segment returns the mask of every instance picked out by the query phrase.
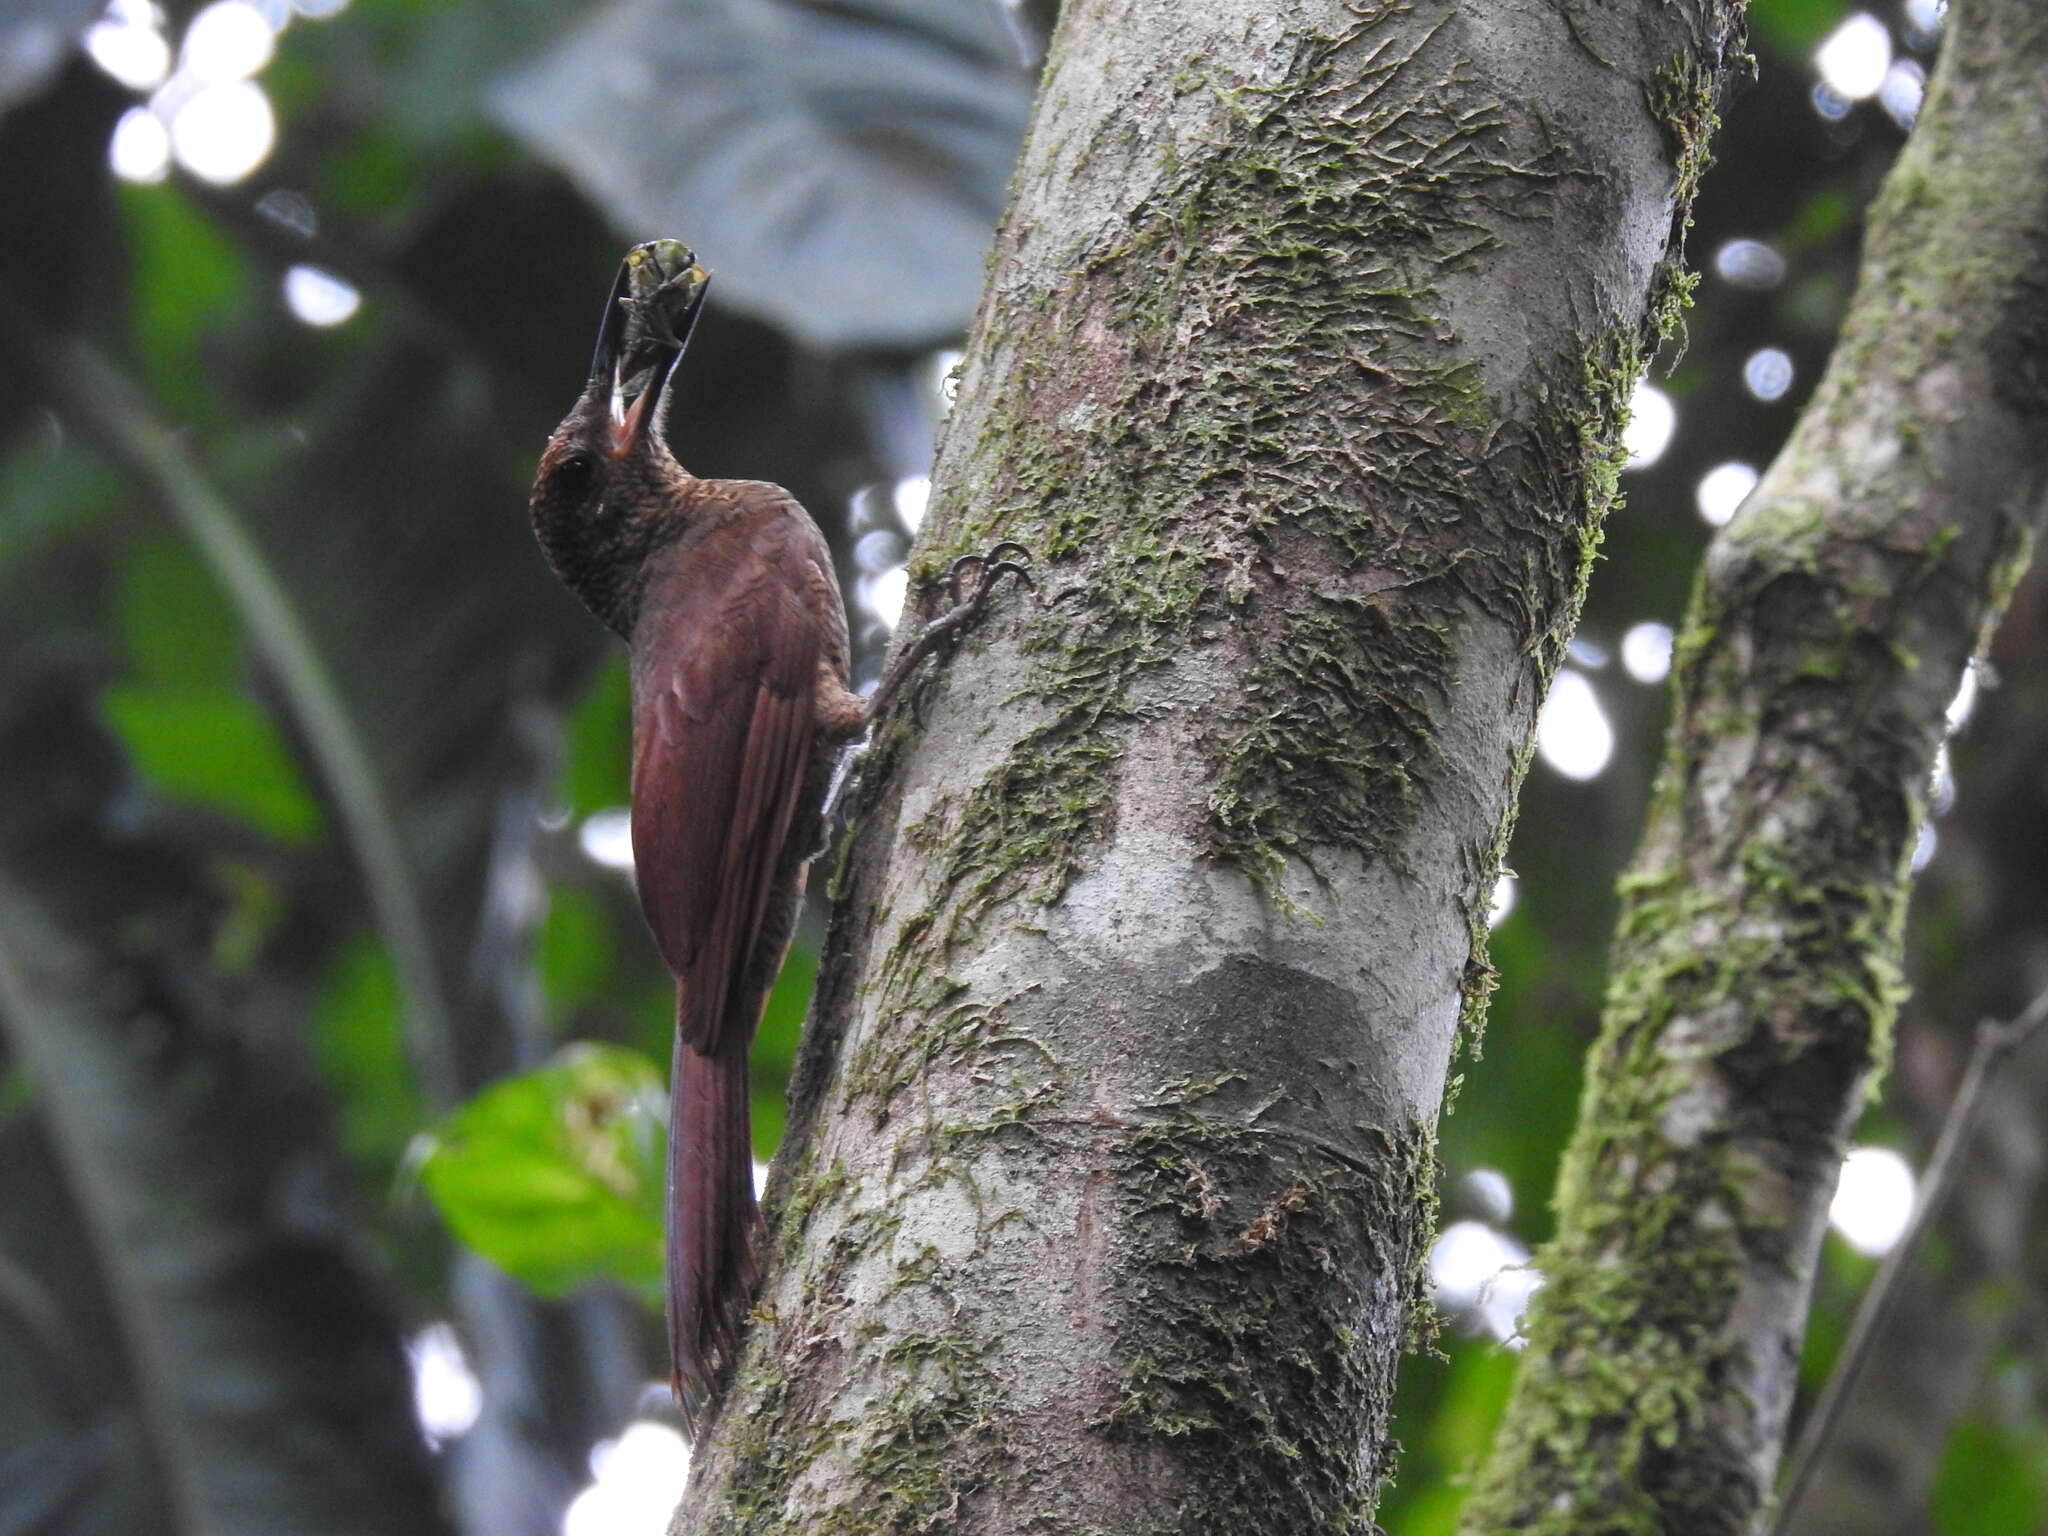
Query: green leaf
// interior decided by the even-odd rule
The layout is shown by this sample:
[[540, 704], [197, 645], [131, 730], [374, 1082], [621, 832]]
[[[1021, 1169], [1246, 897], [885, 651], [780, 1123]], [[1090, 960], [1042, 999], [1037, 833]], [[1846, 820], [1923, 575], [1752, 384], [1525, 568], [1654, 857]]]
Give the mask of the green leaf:
[[135, 339], [153, 384], [187, 416], [204, 415], [216, 396], [205, 377], [199, 350], [200, 338], [244, 306], [252, 287], [245, 257], [172, 182], [154, 186], [121, 185], [120, 192], [134, 270], [148, 277], [132, 286]]
[[1951, 1433], [1936, 1475], [1931, 1505], [1938, 1536], [2012, 1536], [2016, 1533], [2040, 1531], [2048, 1520], [2048, 1447], [2040, 1433], [2028, 1434], [1981, 1419], [1965, 1419]]
[[1794, 53], [1812, 48], [1846, 16], [1851, 8], [1842, 0], [1753, 0], [1749, 10], [1751, 23], [1760, 41], [1781, 52]]
[[751, 1130], [755, 1156], [764, 1161], [773, 1156], [782, 1136], [786, 1114], [787, 1089], [804, 1021], [817, 978], [818, 951], [801, 940], [790, 949], [767, 1002], [751, 1053], [753, 1074]]
[[628, 762], [631, 736], [630, 685], [624, 658], [620, 655], [603, 668], [569, 718], [561, 795], [576, 819], [600, 810], [627, 804], [629, 796]]
[[548, 909], [537, 934], [536, 962], [551, 1017], [557, 1020], [579, 1008], [606, 997], [612, 985], [618, 961], [617, 946], [603, 906], [589, 892], [558, 884], [550, 890]]
[[130, 676], [140, 682], [175, 688], [229, 687], [237, 680], [239, 665], [238, 631], [232, 612], [215, 580], [185, 544], [167, 535], [142, 541], [129, 550], [123, 562], [117, 599], [117, 620], [127, 645]]
[[264, 832], [288, 842], [308, 842], [319, 835], [325, 823], [319, 806], [306, 788], [271, 719], [244, 695], [228, 687], [164, 687], [125, 683], [108, 688], [99, 698], [103, 718], [121, 739], [142, 775], [165, 796], [201, 805], [244, 819]]
[[[830, 6], [787, 0], [611, 0], [589, 8], [489, 91], [490, 109], [531, 150], [562, 168], [618, 228], [680, 230], [719, 274], [721, 303], [757, 315], [822, 349], [928, 344], [965, 326], [981, 288], [982, 266], [1029, 112], [1032, 85], [999, 7], [946, 0], [879, 0]], [[768, 167], [774, 167], [775, 195], [760, 192]], [[614, 68], [623, 57], [636, 63], [627, 75]]]
[[646, 1057], [619, 1047], [583, 1044], [567, 1048], [545, 1067], [491, 1086], [456, 1113], [433, 1140], [420, 1168], [423, 1185], [460, 1241], [545, 1296], [559, 1296], [585, 1281], [607, 1276], [651, 1291], [661, 1282], [666, 1105], [658, 1071]]
[[351, 1163], [379, 1184], [386, 1184], [410, 1143], [426, 1123], [426, 1113], [405, 1051], [401, 989], [386, 948], [365, 936], [341, 948], [324, 978], [310, 1020], [314, 1047], [337, 1103], [341, 1143]]

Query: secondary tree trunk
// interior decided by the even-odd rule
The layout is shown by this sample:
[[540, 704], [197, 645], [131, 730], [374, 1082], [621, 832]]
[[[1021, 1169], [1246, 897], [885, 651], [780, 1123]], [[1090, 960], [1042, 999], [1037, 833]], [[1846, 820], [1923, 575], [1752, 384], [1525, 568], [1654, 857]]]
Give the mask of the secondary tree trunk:
[[[1818, 1464], [1803, 1509], [1824, 1518], [1829, 1536], [1902, 1536], [1925, 1527], [1931, 1492], [1957, 1422], [1970, 1415], [2001, 1426], [2023, 1413], [2006, 1366], [2032, 1362], [2039, 1318], [2048, 1315], [2048, 1121], [2048, 1055], [2036, 1046], [2010, 1058], [1988, 1088], [1978, 1132], [1931, 1242], [1940, 1259], [1905, 1276], [1887, 1327], [1878, 1336], [1829, 1453]], [[1940, 848], [1908, 932], [1908, 953], [1917, 953], [1916, 997], [1901, 1021], [1897, 1068], [1886, 1101], [1906, 1119], [1919, 1151], [1931, 1150], [1973, 1043], [1976, 1020], [2012, 1017], [2048, 985], [2048, 885], [2042, 880], [2041, 851], [2048, 843], [2048, 782], [2041, 773], [2042, 743], [2048, 740], [2048, 570], [2037, 560], [2019, 589], [1989, 653], [1988, 678], [1955, 753], [1956, 804], [1939, 822]]]
[[733, 1399], [701, 1454], [677, 1531], [1364, 1532], [1392, 1456], [1385, 1431], [1395, 1360], [1428, 1316], [1420, 1266], [1430, 1228], [1434, 1125], [1454, 1047], [1488, 992], [1483, 923], [1539, 701], [1571, 627], [1615, 476], [1618, 416], [1677, 288], [1676, 244], [1712, 117], [1735, 7], [1706, 0], [1601, 10], [1510, 0], [1490, 4], [1069, 0], [937, 466], [932, 517], [915, 568], [927, 610], [947, 558], [1010, 537], [1036, 552], [1049, 600], [1031, 612], [1011, 600], [884, 735], [870, 774], [775, 1186], [774, 1264]]
[[1796, 1377], [1809, 1285], [1847, 1133], [1885, 1050], [1901, 991], [1898, 950], [1909, 865], [1950, 700], [2021, 569], [2048, 481], [2048, 17], [2032, 0], [1958, 0], [1920, 122], [1871, 213], [1863, 274], [1835, 356], [1791, 441], [1736, 520], [1715, 541], [1679, 654], [1668, 760], [1624, 899], [1603, 1031], [1559, 1191], [1560, 1234], [1537, 1262], [1547, 1276], [1496, 1455], [1467, 1521], [1471, 1532], [1716, 1534], [1756, 1530], [1769, 1497]]

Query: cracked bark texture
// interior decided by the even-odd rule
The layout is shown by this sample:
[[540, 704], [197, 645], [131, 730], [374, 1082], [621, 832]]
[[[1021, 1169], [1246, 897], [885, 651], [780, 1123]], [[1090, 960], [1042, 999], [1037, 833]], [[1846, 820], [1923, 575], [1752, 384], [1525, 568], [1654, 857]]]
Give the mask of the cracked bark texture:
[[876, 744], [772, 1189], [772, 1265], [730, 1402], [699, 1456], [676, 1532], [1365, 1532], [1392, 1458], [1386, 1425], [1395, 1362], [1424, 1320], [1435, 1123], [1454, 1049], [1489, 990], [1483, 920], [1543, 689], [1571, 629], [1614, 481], [1619, 413], [1680, 288], [1677, 245], [1739, 13], [1713, 1], [1628, 5], [1072, 0], [1065, 8], [936, 469], [932, 512], [911, 573], [926, 617], [949, 558], [1012, 537], [1036, 552], [1047, 602], [1002, 605]]
[[1899, 940], [1909, 866], [1950, 701], [2022, 568], [2048, 480], [2048, 16], [2028, 0], [1957, 0], [1919, 124], [1871, 212], [1863, 273], [1833, 361], [1786, 448], [1737, 518], [1713, 544], [1678, 654], [1675, 710], [1666, 765], [1624, 896], [1602, 1036], [1558, 1192], [1559, 1235], [1538, 1261], [1547, 1277], [1499, 1444], [1466, 1519], [1469, 1532], [1738, 1534], [1760, 1528], [1791, 1404], [1810, 1282], [1846, 1135], [1883, 1060], [1900, 997]]

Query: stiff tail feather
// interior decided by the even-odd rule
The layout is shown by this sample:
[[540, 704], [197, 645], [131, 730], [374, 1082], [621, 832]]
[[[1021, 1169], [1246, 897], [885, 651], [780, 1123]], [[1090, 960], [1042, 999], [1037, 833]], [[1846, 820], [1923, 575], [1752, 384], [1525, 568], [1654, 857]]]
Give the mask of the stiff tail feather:
[[693, 1440], [700, 1421], [708, 1419], [739, 1349], [742, 1322], [757, 1275], [753, 1247], [758, 1215], [754, 1190], [749, 1121], [749, 1084], [745, 1045], [716, 1056], [703, 1056], [678, 1038], [673, 1065], [668, 1174], [667, 1305], [672, 1361], [671, 1385]]

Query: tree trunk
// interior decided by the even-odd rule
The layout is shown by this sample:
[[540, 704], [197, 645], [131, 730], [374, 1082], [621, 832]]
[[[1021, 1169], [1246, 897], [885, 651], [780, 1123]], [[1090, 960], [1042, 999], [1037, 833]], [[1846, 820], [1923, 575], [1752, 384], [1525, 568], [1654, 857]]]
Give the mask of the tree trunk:
[[[2010, 1057], [1987, 1089], [1980, 1124], [1930, 1244], [1940, 1258], [1907, 1274], [1830, 1448], [1817, 1465], [1804, 1509], [1825, 1514], [1829, 1536], [1907, 1536], [1926, 1528], [1929, 1498], [1956, 1423], [1972, 1413], [1996, 1426], [2025, 1413], [2018, 1398], [2042, 1394], [2032, 1367], [2038, 1319], [2048, 1318], [2048, 1273], [2042, 1266], [2048, 1167], [2048, 1054], [2036, 1047]], [[1997, 682], [1980, 693], [1964, 740], [1955, 744], [1956, 804], [1939, 823], [1939, 852], [1917, 904], [1907, 948], [1917, 955], [1916, 996], [1901, 1024], [1895, 1082], [1887, 1096], [1923, 1153], [1933, 1147], [1973, 1044], [1976, 1020], [2012, 1017], [2048, 985], [2048, 887], [2042, 880], [2041, 854], [2048, 845], [2048, 782], [2041, 773], [2041, 743], [2048, 738], [2048, 569], [2034, 563], [1991, 647], [1987, 675]], [[2006, 1366], [2021, 1365], [2033, 1393], [2012, 1394]]]
[[1434, 1126], [1455, 1044], [1483, 1009], [1485, 915], [1540, 699], [1570, 630], [1616, 476], [1618, 420], [1656, 330], [1678, 301], [1677, 248], [1736, 14], [1712, 0], [1583, 13], [1512, 0], [1487, 5], [1069, 0], [937, 465], [932, 520], [912, 570], [928, 612], [947, 558], [1010, 537], [1035, 551], [1046, 603], [1009, 603], [883, 732], [869, 775], [774, 1190], [773, 1258], [750, 1348], [676, 1531], [1365, 1532], [1392, 1457], [1386, 1422], [1396, 1357], [1429, 1321], [1421, 1266], [1430, 1227]]
[[1945, 710], [2021, 568], [2048, 481], [2048, 162], [2048, 20], [2031, 0], [1958, 0], [1919, 125], [1872, 211], [1862, 279], [1833, 361], [1788, 445], [1736, 520], [1716, 540], [1678, 652], [1677, 696], [1667, 761], [1624, 901], [1602, 1036], [1559, 1189], [1560, 1234], [1537, 1262], [1547, 1277], [1500, 1443], [1468, 1518], [1470, 1532], [1735, 1534], [1758, 1528], [1792, 1399], [1810, 1281], [1848, 1130], [1884, 1054], [1901, 992], [1898, 930]]

